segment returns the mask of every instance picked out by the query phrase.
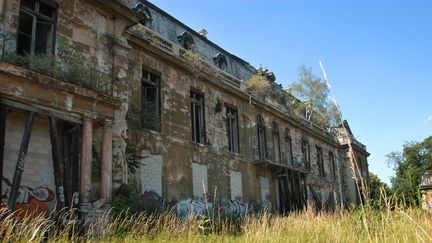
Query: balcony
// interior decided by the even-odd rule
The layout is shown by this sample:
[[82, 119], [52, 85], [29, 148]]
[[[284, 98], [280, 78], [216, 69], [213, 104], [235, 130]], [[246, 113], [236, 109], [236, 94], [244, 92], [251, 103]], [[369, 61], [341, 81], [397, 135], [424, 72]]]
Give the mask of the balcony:
[[110, 73], [101, 71], [99, 67], [94, 63], [89, 62], [87, 57], [86, 58], [77, 51], [67, 47], [57, 48], [57, 54], [55, 55], [48, 54], [35, 56], [31, 55], [18, 55], [14, 53], [7, 52], [5, 49], [7, 36], [3, 34], [0, 34], [0, 61], [21, 67], [62, 81], [68, 83], [83, 87], [113, 98], [117, 98], [117, 88], [118, 80], [113, 78]]

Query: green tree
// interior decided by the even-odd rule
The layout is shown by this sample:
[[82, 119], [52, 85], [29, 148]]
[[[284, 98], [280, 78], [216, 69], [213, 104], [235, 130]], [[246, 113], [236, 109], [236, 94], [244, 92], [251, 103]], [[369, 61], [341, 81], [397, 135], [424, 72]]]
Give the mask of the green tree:
[[391, 196], [391, 190], [389, 186], [385, 183], [375, 174], [371, 172], [369, 172], [369, 184], [370, 196], [372, 201], [372, 205], [376, 207], [377, 207], [381, 206], [384, 202], [383, 201], [382, 193], [385, 193], [387, 197]]
[[312, 121], [326, 128], [336, 127], [341, 121], [339, 110], [335, 103], [330, 100], [330, 90], [326, 83], [312, 73], [312, 68], [303, 66], [299, 70], [299, 80], [291, 84], [291, 85], [287, 91], [303, 102], [304, 115], [307, 120]]
[[412, 142], [406, 143], [403, 147], [403, 152], [393, 152], [387, 155], [387, 162], [392, 166], [395, 171], [395, 176], [391, 179], [393, 190], [397, 194], [399, 201], [403, 201], [409, 205], [419, 205], [420, 199], [419, 187], [422, 176], [426, 170], [432, 170], [432, 135], [421, 142]]

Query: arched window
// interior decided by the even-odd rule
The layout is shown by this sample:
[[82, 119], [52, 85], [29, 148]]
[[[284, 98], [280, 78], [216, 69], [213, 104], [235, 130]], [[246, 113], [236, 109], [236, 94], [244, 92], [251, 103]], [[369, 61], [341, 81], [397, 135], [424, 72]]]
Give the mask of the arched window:
[[286, 127], [285, 134], [285, 142], [286, 160], [288, 165], [293, 165], [293, 159], [292, 146], [292, 142], [290, 132], [291, 131], [287, 128]]
[[177, 37], [178, 41], [181, 46], [187, 50], [193, 50], [193, 49], [195, 45], [194, 40], [192, 36], [189, 32], [183, 32], [182, 34]]
[[266, 136], [265, 125], [263, 117], [260, 115], [258, 115], [257, 120], [257, 124], [258, 140], [259, 158], [260, 159], [265, 159], [267, 158], [266, 147]]
[[273, 122], [272, 125], [273, 142], [274, 156], [274, 161], [279, 162], [281, 161], [280, 150], [280, 139], [278, 126], [276, 122]]

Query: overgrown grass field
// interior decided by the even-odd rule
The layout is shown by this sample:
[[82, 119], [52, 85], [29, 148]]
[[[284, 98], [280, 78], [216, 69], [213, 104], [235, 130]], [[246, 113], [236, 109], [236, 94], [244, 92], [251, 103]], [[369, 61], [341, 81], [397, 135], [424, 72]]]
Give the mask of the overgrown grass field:
[[80, 233], [77, 227], [72, 224], [59, 224], [42, 217], [23, 217], [19, 219], [7, 214], [6, 210], [1, 211], [0, 236], [3, 242], [75, 242], [79, 241], [100, 242], [247, 242], [432, 242], [432, 216], [418, 208], [372, 210], [368, 208], [354, 210], [337, 210], [331, 213], [317, 213], [310, 211], [294, 214], [284, 217], [265, 214], [258, 217], [250, 217], [239, 220], [220, 220], [212, 221], [204, 218], [183, 220], [170, 213], [159, 215], [150, 215], [142, 214], [114, 219], [109, 223], [103, 226], [98, 236]]

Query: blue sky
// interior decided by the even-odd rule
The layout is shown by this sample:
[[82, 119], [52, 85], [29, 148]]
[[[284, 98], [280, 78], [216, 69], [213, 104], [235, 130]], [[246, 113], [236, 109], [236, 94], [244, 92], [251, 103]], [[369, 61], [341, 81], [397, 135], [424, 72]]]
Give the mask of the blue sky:
[[432, 89], [432, 33], [431, 29], [432, 17], [432, 1], [408, 0], [342, 0], [338, 1], [324, 0], [221, 0], [217, 1], [203, 0], [152, 0], [151, 2], [194, 29], [199, 30], [204, 27], [208, 32], [208, 38], [230, 52], [258, 67], [263, 65], [276, 74], [277, 82], [286, 87], [298, 79], [298, 68], [303, 65], [312, 67], [315, 74], [322, 77], [319, 65], [319, 59], [323, 62], [335, 96], [341, 107], [344, 118], [348, 119], [351, 128], [358, 139], [368, 147], [370, 169], [387, 183], [394, 172], [387, 166], [385, 155], [392, 151], [401, 150], [404, 143], [408, 141], [420, 141], [432, 134], [432, 103], [429, 99]]

